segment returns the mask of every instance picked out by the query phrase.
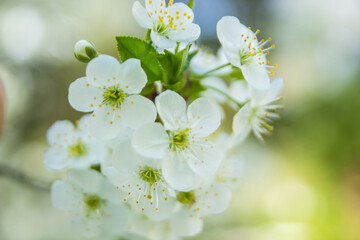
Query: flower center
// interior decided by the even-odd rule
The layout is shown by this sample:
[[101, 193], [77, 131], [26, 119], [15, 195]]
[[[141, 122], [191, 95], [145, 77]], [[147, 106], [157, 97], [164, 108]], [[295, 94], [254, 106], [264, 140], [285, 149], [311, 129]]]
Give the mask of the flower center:
[[79, 139], [76, 144], [69, 146], [68, 150], [69, 154], [69, 158], [70, 157], [72, 156], [77, 158], [80, 157], [86, 156], [88, 149], [86, 145]]
[[178, 151], [185, 150], [190, 144], [190, 137], [189, 133], [190, 129], [184, 129], [186, 130], [181, 130], [169, 132], [170, 144], [170, 146], [169, 146], [172, 151]]
[[88, 214], [92, 212], [96, 211], [103, 207], [106, 203], [106, 201], [102, 199], [99, 195], [95, 194], [88, 193], [84, 193], [83, 196], [83, 203], [85, 207], [86, 211], [87, 209]]
[[189, 192], [178, 192], [176, 197], [179, 202], [183, 204], [188, 206], [190, 209], [192, 205], [196, 203], [196, 200], [195, 191], [191, 191]]
[[114, 107], [120, 107], [122, 102], [124, 101], [126, 97], [126, 93], [120, 88], [117, 86], [112, 86], [107, 88], [106, 88], [103, 94], [103, 104], [108, 104]]
[[139, 174], [140, 179], [141, 179], [149, 184], [149, 190], [147, 194], [147, 198], [150, 199], [152, 199], [152, 186], [162, 179], [161, 169], [153, 169], [153, 168], [149, 166], [144, 166], [146, 167], [141, 168], [138, 174]]

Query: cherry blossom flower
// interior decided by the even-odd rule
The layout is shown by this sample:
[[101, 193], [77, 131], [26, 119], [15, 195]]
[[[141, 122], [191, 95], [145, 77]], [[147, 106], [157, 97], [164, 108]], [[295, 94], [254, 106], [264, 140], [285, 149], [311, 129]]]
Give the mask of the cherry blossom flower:
[[89, 121], [89, 129], [91, 134], [102, 139], [111, 139], [117, 136], [124, 124], [125, 125], [134, 129], [141, 126], [145, 123], [154, 122], [156, 115], [156, 110], [153, 102], [139, 94], [146, 84], [147, 80], [146, 73], [142, 70], [139, 59], [130, 59], [121, 64], [112, 56], [102, 55], [89, 62], [86, 71], [86, 76], [77, 80], [70, 85], [69, 92], [69, 101], [72, 107], [81, 112], [93, 112], [92, 117]]
[[53, 205], [60, 210], [70, 211], [70, 226], [78, 233], [85, 237], [116, 236], [120, 235], [127, 229], [129, 220], [129, 211], [127, 207], [119, 202], [121, 195], [107, 179], [97, 172], [93, 170], [73, 170], [68, 173], [68, 179], [57, 181], [52, 185], [51, 192], [51, 197]]
[[132, 11], [135, 18], [139, 25], [144, 28], [151, 29], [151, 39], [156, 46], [162, 49], [172, 48], [176, 46], [178, 41], [188, 43], [198, 39], [201, 31], [199, 25], [193, 23], [194, 15], [193, 11], [185, 3], [177, 3], [173, 4], [174, 0], [170, 0], [167, 8], [165, 0], [145, 0], [145, 8], [137, 1], [134, 3]]
[[59, 121], [53, 124], [47, 133], [47, 138], [50, 146], [44, 155], [44, 160], [45, 166], [52, 170], [60, 170], [67, 167], [76, 168], [87, 168], [94, 164], [100, 163], [108, 155], [108, 150], [104, 142], [90, 135], [88, 129], [88, 124], [90, 116], [86, 115], [78, 122], [77, 128], [69, 121]]
[[134, 209], [138, 209], [153, 221], [161, 221], [170, 217], [175, 204], [174, 192], [164, 180], [160, 166], [159, 168], [160, 162], [152, 159], [145, 158], [139, 155], [134, 151], [129, 138], [120, 142], [111, 156], [103, 172], [116, 187], [116, 188], [125, 193], [124, 202], [130, 202]]
[[266, 59], [266, 55], [268, 55], [270, 50], [274, 48], [274, 45], [268, 48], [264, 49], [264, 45], [268, 43], [271, 39], [258, 41], [256, 35], [261, 31], [257, 30], [255, 33], [250, 29], [243, 25], [236, 17], [226, 16], [219, 21], [217, 25], [217, 34], [220, 42], [223, 47], [226, 56], [228, 60], [232, 65], [241, 69], [246, 81], [255, 88], [262, 90], [268, 89], [270, 86], [270, 81], [268, 73], [273, 73], [267, 69], [270, 69], [277, 66], [276, 64], [273, 66], [268, 65], [269, 63]]
[[208, 138], [220, 125], [221, 117], [215, 106], [208, 100], [204, 98], [199, 98], [192, 102], [186, 110], [186, 102], [180, 95], [172, 91], [168, 90], [159, 95], [155, 100], [157, 109], [164, 126], [158, 123], [147, 124], [135, 131], [132, 141], [135, 148], [141, 155], [154, 158], [162, 158], [162, 173], [165, 180], [176, 190], [185, 191], [194, 188], [199, 181], [199, 176], [207, 176], [215, 174], [221, 161], [219, 152]]

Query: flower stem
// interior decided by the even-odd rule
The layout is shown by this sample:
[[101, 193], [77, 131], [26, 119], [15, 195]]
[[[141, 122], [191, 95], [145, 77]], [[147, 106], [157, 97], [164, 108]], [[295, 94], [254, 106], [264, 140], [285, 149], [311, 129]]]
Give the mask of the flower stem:
[[227, 64], [222, 65], [207, 72], [199, 76], [200, 78], [204, 78], [208, 76], [208, 75], [221, 69], [231, 65], [231, 63], [227, 63]]
[[205, 85], [203, 85], [205, 88], [214, 90], [215, 91], [221, 94], [227, 98], [231, 101], [234, 102], [240, 109], [248, 102], [242, 103], [241, 103], [236, 100], [228, 94], [217, 88], [211, 86]]

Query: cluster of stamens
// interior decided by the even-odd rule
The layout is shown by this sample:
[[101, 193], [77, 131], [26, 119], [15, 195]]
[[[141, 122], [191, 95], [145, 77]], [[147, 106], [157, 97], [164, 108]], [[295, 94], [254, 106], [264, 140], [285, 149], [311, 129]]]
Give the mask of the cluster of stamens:
[[118, 86], [110, 86], [112, 87], [105, 88], [102, 97], [103, 95], [103, 104], [108, 105], [119, 108], [121, 107], [121, 103], [125, 100], [126, 96], [126, 93]]
[[275, 104], [271, 104], [279, 101], [283, 98], [282, 97], [278, 97], [271, 102], [267, 105], [262, 107], [254, 108], [253, 111], [253, 116], [257, 118], [258, 120], [255, 125], [254, 133], [259, 139], [263, 141], [264, 140], [262, 136], [271, 134], [273, 132], [274, 128], [274, 120], [276, 120], [280, 119], [280, 114], [275, 112], [279, 109], [283, 109], [283, 105]]
[[99, 211], [104, 206], [106, 206], [106, 201], [102, 199], [99, 195], [90, 193], [84, 193], [83, 196], [82, 203], [87, 213], [87, 217], [89, 217], [90, 216], [92, 212]]
[[[253, 61], [257, 61], [258, 65], [266, 67], [268, 69], [276, 68], [278, 66], [277, 64], [271, 65], [269, 65], [269, 61], [264, 61], [263, 55], [269, 55], [271, 50], [275, 48], [275, 45], [271, 45], [270, 47], [266, 48], [263, 47], [271, 40], [270, 36], [267, 40], [263, 39], [258, 42], [257, 45], [254, 46], [249, 36], [242, 34], [241, 36], [242, 40], [244, 43], [245, 48], [242, 48], [239, 53], [240, 55], [240, 61], [241, 65], [246, 65], [252, 62]], [[255, 36], [253, 40], [257, 40], [256, 34], [260, 33], [260, 29], [255, 32]], [[268, 71], [271, 75], [275, 73], [271, 70], [272, 71]], [[251, 30], [251, 27], [249, 27], [249, 30]]]
[[171, 150], [172, 151], [181, 151], [186, 149], [190, 144], [190, 129], [188, 128], [184, 130], [173, 131], [169, 131], [170, 144], [169, 147]]
[[76, 143], [68, 147], [68, 156], [71, 157], [81, 157], [86, 156], [86, 155], [88, 151], [88, 147], [80, 140], [82, 139], [78, 139]]
[[137, 194], [136, 199], [136, 204], [140, 204], [142, 202], [142, 211], [144, 211], [146, 206], [145, 205], [146, 201], [141, 201], [141, 197], [145, 199], [150, 200], [150, 205], [154, 205], [156, 210], [160, 209], [159, 208], [159, 198], [163, 197], [165, 201], [168, 199], [165, 191], [166, 187], [165, 182], [162, 176], [161, 169], [156, 169], [149, 166], [139, 166], [138, 176], [140, 181], [136, 184], [132, 184], [122, 185], [122, 190], [127, 192], [127, 197], [123, 199], [125, 203], [132, 195]]
[[[154, 18], [153, 31], [154, 31], [163, 36], [167, 37], [169, 30], [173, 30], [175, 31], [179, 29], [184, 30], [187, 28], [183, 27], [184, 23], [182, 20], [180, 23], [175, 22], [181, 18], [186, 18], [190, 20], [191, 18], [190, 14], [186, 13], [180, 13], [180, 11], [176, 11], [175, 16], [170, 15], [166, 8], [165, 9], [164, 3], [159, 4], [163, 9], [154, 10], [154, 12], [151, 11], [149, 14]], [[170, 0], [168, 6], [171, 7], [174, 1]], [[149, 0], [149, 4], [152, 4], [152, 0]]]

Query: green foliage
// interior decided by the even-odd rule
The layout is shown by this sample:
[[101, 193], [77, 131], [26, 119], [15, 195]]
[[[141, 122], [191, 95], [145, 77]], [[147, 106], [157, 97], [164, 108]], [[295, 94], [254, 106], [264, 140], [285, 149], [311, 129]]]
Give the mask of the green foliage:
[[116, 37], [119, 55], [121, 60], [124, 61], [130, 58], [136, 58], [141, 61], [141, 65], [147, 75], [149, 84], [159, 80], [167, 88], [176, 91], [182, 90], [186, 83], [186, 79], [184, 78], [184, 74], [188, 68], [191, 60], [197, 53], [197, 51], [189, 53], [191, 44], [188, 44], [185, 49], [173, 53], [167, 50], [164, 50], [164, 54], [160, 54], [151, 44], [138, 38], [125, 36], [126, 37]]
[[191, 1], [187, 2], [187, 4], [192, 10], [194, 8], [195, 2], [194, 0], [189, 0]]
[[155, 56], [158, 54], [155, 48], [145, 41], [135, 37], [125, 36], [117, 37], [116, 36], [118, 52], [121, 60], [124, 61], [131, 58], [135, 58], [141, 60], [141, 65], [147, 76], [150, 83], [163, 79], [163, 74], [164, 70]]

